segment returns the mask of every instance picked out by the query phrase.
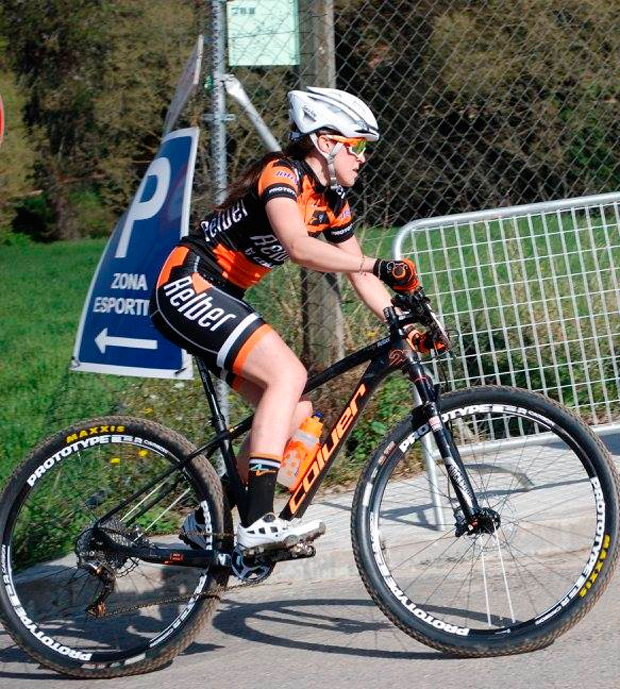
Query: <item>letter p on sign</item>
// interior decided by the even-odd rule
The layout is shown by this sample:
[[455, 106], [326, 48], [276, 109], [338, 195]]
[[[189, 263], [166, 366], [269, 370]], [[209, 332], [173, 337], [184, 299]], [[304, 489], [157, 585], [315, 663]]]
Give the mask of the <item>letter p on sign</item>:
[[[169, 159], [163, 156], [153, 160], [146, 173], [126, 217], [115, 254], [115, 258], [126, 258], [133, 227], [135, 221], [147, 219], [157, 215], [166, 200], [170, 185], [171, 167]], [[143, 200], [143, 196], [148, 180], [154, 176], [156, 183], [156, 188], [149, 200]]]

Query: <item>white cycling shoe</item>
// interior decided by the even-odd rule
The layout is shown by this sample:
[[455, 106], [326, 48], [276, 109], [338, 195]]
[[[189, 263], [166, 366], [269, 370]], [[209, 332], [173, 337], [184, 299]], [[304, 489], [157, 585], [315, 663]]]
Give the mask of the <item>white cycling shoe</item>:
[[286, 521], [276, 516], [272, 513], [268, 513], [247, 527], [239, 524], [237, 530], [237, 547], [242, 551], [255, 551], [259, 552], [281, 548], [289, 548], [301, 542], [311, 542], [326, 532], [325, 524], [319, 520], [315, 520], [303, 523], [299, 520]]

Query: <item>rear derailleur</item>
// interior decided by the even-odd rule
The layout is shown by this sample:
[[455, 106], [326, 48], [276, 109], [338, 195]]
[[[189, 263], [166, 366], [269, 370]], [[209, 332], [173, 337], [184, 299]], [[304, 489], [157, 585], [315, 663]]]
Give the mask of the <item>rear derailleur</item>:
[[100, 580], [102, 586], [99, 594], [87, 608], [87, 613], [95, 617], [103, 617], [106, 612], [106, 601], [114, 591], [117, 577], [122, 576], [130, 571], [135, 566], [135, 562], [125, 555], [109, 547], [115, 545], [125, 547], [138, 544], [145, 540], [137, 528], [126, 528], [120, 521], [113, 519], [105, 523], [86, 528], [77, 539], [75, 549], [78, 567]]

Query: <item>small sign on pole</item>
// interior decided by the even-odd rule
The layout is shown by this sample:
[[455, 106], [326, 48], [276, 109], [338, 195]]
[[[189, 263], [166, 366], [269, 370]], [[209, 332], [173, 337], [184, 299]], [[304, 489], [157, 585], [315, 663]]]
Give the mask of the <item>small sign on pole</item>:
[[282, 66], [299, 64], [300, 59], [299, 40], [299, 28], [297, 0], [231, 0], [226, 3], [229, 62], [230, 66]]
[[179, 239], [188, 233], [191, 195], [199, 128], [189, 128], [168, 134], [163, 140], [160, 149], [148, 169], [129, 208], [117, 225], [108, 243], [92, 281], [82, 314], [74, 350], [73, 370], [161, 378], [187, 379], [192, 377], [191, 357], [160, 334], [153, 325], [148, 314], [150, 296], [164, 261]]
[[199, 83], [204, 45], [204, 35], [199, 35], [196, 45], [187, 63], [182, 76], [178, 84], [173, 98], [167, 112], [164, 125], [164, 137], [172, 131], [185, 105]]

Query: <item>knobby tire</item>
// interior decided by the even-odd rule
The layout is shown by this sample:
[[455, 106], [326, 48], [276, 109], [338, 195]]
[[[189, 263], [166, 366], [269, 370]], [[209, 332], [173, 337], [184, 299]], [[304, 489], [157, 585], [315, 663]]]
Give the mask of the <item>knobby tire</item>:
[[[15, 642], [42, 665], [66, 675], [85, 678], [107, 678], [141, 673], [160, 668], [185, 649], [211, 618], [228, 580], [228, 569], [217, 566], [204, 569], [160, 565], [98, 551], [88, 527], [128, 497], [195, 449], [184, 437], [154, 422], [114, 415], [80, 422], [47, 439], [18, 467], [0, 498], [0, 527], [1, 549], [0, 619]], [[143, 537], [152, 545], [179, 547], [178, 532], [185, 515], [200, 504], [215, 547], [221, 546], [232, 530], [229, 508], [224, 507], [221, 484], [215, 470], [204, 457], [198, 456], [183, 470], [175, 472], [108, 522], [105, 531], [125, 544]], [[116, 573], [115, 590], [106, 602], [106, 616], [94, 617], [85, 611], [101, 590], [100, 579], [77, 565], [77, 551], [91, 560], [105, 563]]]
[[439, 517], [435, 514], [427, 473], [424, 469], [423, 438], [432, 438], [427, 424], [413, 424], [409, 417], [396, 426], [369, 461], [357, 485], [352, 510], [352, 538], [356, 562], [365, 585], [377, 605], [398, 627], [419, 641], [447, 653], [467, 657], [522, 653], [546, 646], [581, 619], [605, 590], [618, 558], [618, 478], [604, 445], [583, 422], [559, 405], [535, 393], [503, 387], [482, 387], [449, 393], [441, 399], [441, 413], [462, 456], [480, 505], [497, 511], [502, 522], [493, 533], [455, 535], [462, 514], [442, 462], [435, 458], [439, 500]]

